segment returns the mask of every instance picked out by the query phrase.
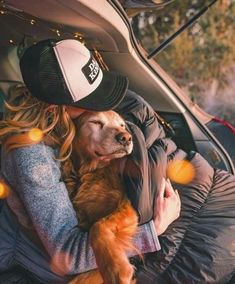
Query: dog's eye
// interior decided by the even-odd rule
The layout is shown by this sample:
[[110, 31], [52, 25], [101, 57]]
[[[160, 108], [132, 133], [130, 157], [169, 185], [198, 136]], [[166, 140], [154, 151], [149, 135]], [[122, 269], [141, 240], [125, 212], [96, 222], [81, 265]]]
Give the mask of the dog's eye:
[[96, 120], [91, 120], [93, 121], [89, 121], [92, 123], [100, 126], [100, 128], [103, 128], [104, 124], [102, 121]]

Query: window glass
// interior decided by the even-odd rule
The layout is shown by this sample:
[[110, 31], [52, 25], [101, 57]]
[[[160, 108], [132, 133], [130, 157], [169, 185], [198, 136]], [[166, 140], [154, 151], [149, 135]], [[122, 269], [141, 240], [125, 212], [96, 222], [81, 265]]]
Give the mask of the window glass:
[[[234, 125], [235, 125], [235, 55], [235, 0], [220, 0], [214, 5], [195, 23], [189, 28], [179, 35], [176, 39], [157, 55], [154, 58], [175, 80], [184, 90], [187, 95], [207, 112], [211, 114], [227, 120]], [[142, 46], [149, 52], [160, 45], [165, 39], [171, 35], [197, 13], [201, 9], [212, 1], [198, 0], [175, 0], [162, 9], [142, 12], [134, 16], [131, 20], [133, 30], [137, 39]]]

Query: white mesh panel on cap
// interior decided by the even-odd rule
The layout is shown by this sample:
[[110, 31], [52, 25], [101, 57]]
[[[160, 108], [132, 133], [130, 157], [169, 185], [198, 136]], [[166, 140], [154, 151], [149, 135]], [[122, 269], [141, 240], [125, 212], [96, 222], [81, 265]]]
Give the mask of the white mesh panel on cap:
[[72, 39], [70, 40], [66, 39], [59, 42], [53, 47], [67, 86], [72, 97], [74, 102], [86, 97], [91, 93], [98, 87], [101, 82], [103, 77], [103, 72], [99, 67], [99, 74], [91, 85], [85, 75], [82, 71], [82, 69], [88, 62], [91, 58], [91, 53], [84, 45], [77, 41]]

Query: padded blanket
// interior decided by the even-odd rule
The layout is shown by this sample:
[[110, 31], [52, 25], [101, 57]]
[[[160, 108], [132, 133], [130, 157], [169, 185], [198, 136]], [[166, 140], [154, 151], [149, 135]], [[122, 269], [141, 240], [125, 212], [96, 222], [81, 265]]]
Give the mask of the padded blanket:
[[[235, 273], [235, 179], [233, 175], [221, 170], [213, 170], [198, 153], [191, 162], [195, 165], [197, 169], [195, 178], [191, 183], [184, 186], [174, 183], [174, 187], [179, 189], [182, 203], [182, 211], [179, 219], [174, 222], [161, 237], [160, 235], [161, 251], [149, 255], [145, 257], [145, 265], [139, 266], [138, 283], [149, 283], [158, 284], [165, 283], [169, 284], [218, 283], [235, 283], [235, 276], [233, 280], [232, 278]], [[211, 175], [209, 181], [207, 175], [209, 171]]]
[[[127, 161], [126, 189], [134, 207], [139, 211], [141, 222], [148, 221], [152, 216], [153, 200], [160, 185], [161, 180], [166, 177], [168, 164], [173, 161], [188, 160], [195, 170], [195, 177], [185, 185], [173, 183], [173, 187], [179, 191], [182, 203], [182, 210], [179, 218], [171, 224], [165, 233], [159, 237], [162, 250], [145, 256], [144, 264], [138, 265], [137, 278], [140, 284], [199, 284], [214, 283], [219, 284], [226, 283], [235, 284], [235, 177], [227, 172], [219, 169], [215, 169], [199, 154], [195, 152], [186, 153], [177, 147], [171, 138], [167, 136], [157, 119], [154, 110], [145, 101], [134, 93], [129, 91], [125, 100], [118, 111], [130, 122], [129, 126], [133, 135], [135, 153], [130, 157], [129, 166]], [[128, 175], [128, 168], [132, 169]]]

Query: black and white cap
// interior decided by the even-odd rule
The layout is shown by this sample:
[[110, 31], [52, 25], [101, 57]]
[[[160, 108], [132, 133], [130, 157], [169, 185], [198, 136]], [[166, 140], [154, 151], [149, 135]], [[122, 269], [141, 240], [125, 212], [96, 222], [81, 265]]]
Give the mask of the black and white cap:
[[128, 85], [128, 79], [124, 76], [116, 72], [107, 71], [103, 71], [89, 50], [83, 44], [78, 41], [73, 39], [57, 40], [49, 40], [41, 41], [27, 49], [20, 61], [20, 66], [23, 79], [31, 94], [41, 100], [51, 104], [76, 106], [90, 110], [102, 111], [114, 108], [118, 105], [125, 95]]

